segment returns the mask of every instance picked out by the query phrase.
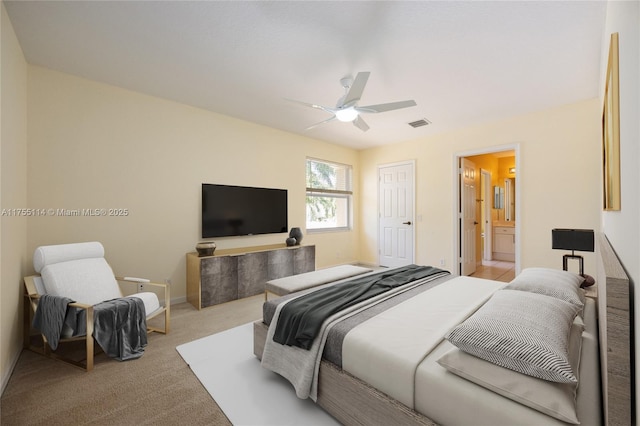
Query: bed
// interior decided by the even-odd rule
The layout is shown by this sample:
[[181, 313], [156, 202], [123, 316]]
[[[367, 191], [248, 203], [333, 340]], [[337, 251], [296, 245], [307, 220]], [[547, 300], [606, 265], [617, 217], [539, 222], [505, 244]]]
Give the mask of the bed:
[[[441, 275], [401, 292], [401, 303], [385, 300], [376, 303], [377, 312], [357, 309], [328, 330], [325, 336], [313, 341], [326, 340], [317, 361], [317, 378], [311, 381], [310, 392], [300, 391], [295, 375], [288, 377], [300, 397], [309, 396], [343, 424], [595, 424], [631, 424], [631, 335], [629, 282], [606, 238], [598, 235], [598, 299], [585, 298], [583, 307], [568, 328], [567, 354], [577, 378], [552, 378], [558, 383], [514, 372], [469, 354], [442, 337], [464, 332], [467, 324], [489, 308], [507, 311], [513, 293], [525, 293], [528, 299], [538, 297], [512, 288], [504, 288], [506, 284], [487, 280]], [[265, 304], [263, 321], [254, 322], [254, 354], [265, 362], [272, 355], [264, 345], [274, 339], [268, 325], [277, 318], [282, 300], [275, 299]], [[549, 315], [567, 308], [555, 300]], [[286, 356], [276, 351], [275, 359]], [[282, 299], [294, 299], [299, 295], [290, 295]], [[496, 312], [488, 310], [487, 315], [492, 318]], [[285, 345], [280, 345], [284, 351], [292, 351]], [[440, 337], [428, 339], [425, 335]], [[572, 404], [572, 391], [576, 402]]]

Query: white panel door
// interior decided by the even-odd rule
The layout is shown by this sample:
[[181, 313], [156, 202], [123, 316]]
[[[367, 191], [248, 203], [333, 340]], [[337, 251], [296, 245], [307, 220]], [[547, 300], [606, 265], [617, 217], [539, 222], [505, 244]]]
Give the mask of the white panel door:
[[414, 263], [414, 166], [412, 162], [395, 165], [383, 166], [379, 168], [379, 265], [389, 267], [398, 267]]
[[461, 275], [469, 275], [475, 272], [476, 268], [476, 225], [478, 224], [476, 220], [476, 200], [477, 196], [476, 179], [476, 168], [474, 162], [462, 157], [460, 171], [460, 185], [461, 201], [460, 206], [461, 210], [460, 214], [461, 230]]

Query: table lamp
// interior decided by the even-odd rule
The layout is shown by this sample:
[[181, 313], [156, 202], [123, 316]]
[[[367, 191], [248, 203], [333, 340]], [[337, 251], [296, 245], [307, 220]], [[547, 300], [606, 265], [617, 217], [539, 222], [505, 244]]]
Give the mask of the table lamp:
[[583, 257], [579, 255], [575, 255], [575, 251], [594, 252], [594, 231], [585, 229], [552, 229], [552, 249], [571, 250], [571, 255], [567, 254], [563, 255], [563, 270], [567, 271], [568, 259], [579, 259], [579, 265], [580, 275], [584, 275], [584, 266]]

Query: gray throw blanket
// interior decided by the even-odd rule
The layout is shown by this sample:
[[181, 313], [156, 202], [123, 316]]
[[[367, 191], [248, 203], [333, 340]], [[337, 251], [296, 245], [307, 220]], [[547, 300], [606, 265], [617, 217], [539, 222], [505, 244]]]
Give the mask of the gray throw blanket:
[[73, 302], [70, 298], [45, 294], [39, 298], [38, 307], [34, 315], [33, 324], [34, 328], [40, 330], [47, 340], [52, 349], [56, 350], [64, 329], [65, 325], [74, 332], [68, 337], [75, 336], [80, 336], [86, 334], [85, 320], [86, 314], [85, 310], [68, 307], [68, 304]]
[[144, 348], [147, 344], [146, 311], [142, 299], [135, 297], [129, 297], [110, 300], [94, 305], [94, 329], [93, 336], [105, 353], [111, 357], [121, 361], [139, 358], [143, 355]]
[[274, 341], [273, 338], [281, 310], [287, 303], [296, 299], [295, 297], [284, 301], [278, 305], [268, 330], [261, 362], [263, 367], [279, 374], [285, 378], [294, 386], [297, 396], [302, 399], [309, 398], [316, 402], [317, 395], [318, 374], [321, 358], [328, 335], [332, 328], [341, 322], [369, 308], [430, 281], [449, 275], [449, 272], [444, 271], [440, 273], [423, 278], [400, 287], [394, 288], [387, 292], [377, 295], [370, 299], [360, 302], [332, 315], [324, 321], [317, 336], [308, 350], [293, 346], [283, 345]]
[[324, 321], [332, 315], [359, 303], [419, 279], [434, 275], [441, 274], [446, 271], [430, 266], [419, 266], [413, 264], [355, 278], [304, 295], [292, 301], [282, 308], [273, 338], [277, 343], [309, 349], [312, 345]]
[[[121, 361], [139, 358], [143, 354], [147, 341], [146, 314], [143, 301], [136, 297], [109, 300], [94, 305], [94, 328], [93, 337], [107, 355]], [[33, 327], [41, 331], [46, 338], [52, 349], [56, 350], [64, 328], [68, 327], [71, 336], [81, 336], [86, 334], [86, 310], [67, 306], [73, 301], [69, 298], [44, 294], [40, 297], [37, 310], [34, 316]]]

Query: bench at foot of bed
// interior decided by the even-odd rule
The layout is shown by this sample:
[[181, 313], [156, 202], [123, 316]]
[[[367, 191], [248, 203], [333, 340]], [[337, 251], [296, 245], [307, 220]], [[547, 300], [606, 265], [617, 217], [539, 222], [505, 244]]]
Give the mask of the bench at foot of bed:
[[308, 289], [339, 280], [364, 274], [372, 271], [372, 269], [368, 268], [351, 265], [341, 265], [281, 278], [268, 281], [265, 286], [265, 302], [269, 293], [279, 296], [283, 296], [291, 293]]

